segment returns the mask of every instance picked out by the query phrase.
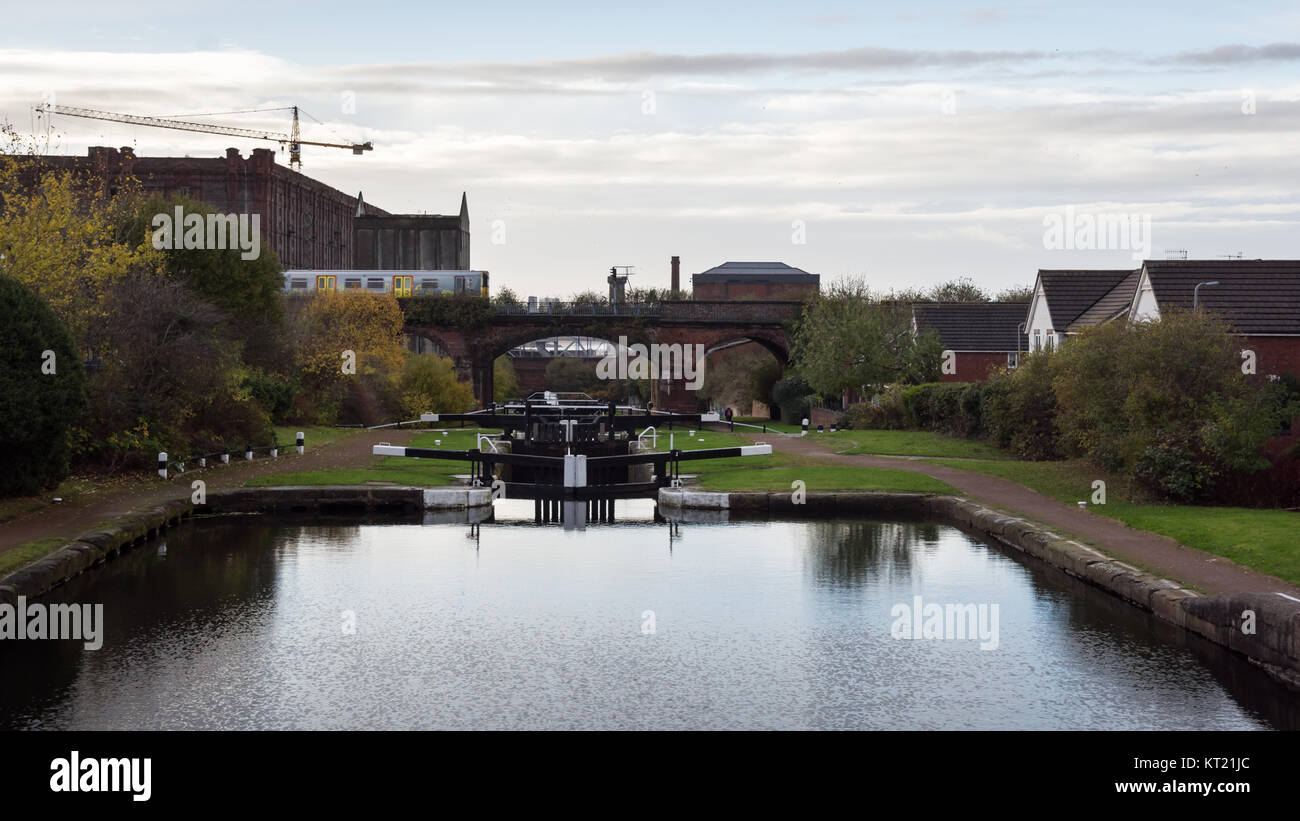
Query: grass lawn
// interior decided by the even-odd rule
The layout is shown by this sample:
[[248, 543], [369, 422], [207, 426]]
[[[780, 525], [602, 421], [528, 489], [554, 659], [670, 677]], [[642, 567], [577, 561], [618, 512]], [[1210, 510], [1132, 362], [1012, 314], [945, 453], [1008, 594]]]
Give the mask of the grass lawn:
[[1057, 462], [973, 461], [935, 459], [930, 461], [1008, 479], [1068, 504], [1091, 499], [1093, 481], [1098, 478], [1106, 482], [1107, 497], [1105, 505], [1090, 506], [1090, 511], [1119, 520], [1133, 527], [1165, 535], [1185, 545], [1217, 555], [1296, 584], [1300, 584], [1300, 514], [1280, 510], [1140, 503], [1125, 501], [1126, 489], [1124, 479], [1106, 474], [1087, 463], [1076, 460]]
[[915, 472], [886, 469], [815, 465], [765, 468], [746, 466], [707, 470], [701, 474], [698, 485], [704, 489], [717, 491], [772, 490], [791, 491], [793, 481], [803, 481], [807, 491], [854, 490], [905, 491], [956, 494], [955, 490], [942, 481]]
[[276, 426], [274, 430], [277, 444], [281, 446], [293, 446], [296, 441], [296, 433], [300, 431], [305, 434], [305, 444], [307, 448], [323, 445], [341, 438], [353, 435], [361, 429], [355, 428], [345, 428], [318, 426]]
[[[797, 433], [801, 431], [801, 425], [796, 423], [792, 423], [761, 418], [759, 417], [735, 417], [734, 421], [738, 423], [744, 423], [752, 425], [766, 426], [769, 431], [778, 431], [792, 433]], [[746, 427], [741, 430], [748, 430]]]
[[[404, 486], [429, 487], [459, 484], [460, 480], [453, 478], [455, 474], [463, 475], [469, 472], [469, 462], [425, 459], [406, 457], [373, 457], [373, 462], [369, 467], [281, 473], [253, 478], [244, 485], [252, 487], [306, 485], [314, 486], [333, 485], [358, 485], [370, 483], [383, 483]], [[440, 429], [423, 432], [411, 438], [410, 447], [456, 450], [469, 450], [476, 446], [476, 429], [452, 429], [443, 434]], [[312, 441], [311, 433], [307, 432], [309, 448]], [[500, 433], [496, 431], [481, 430], [486, 433]]]
[[809, 435], [821, 438], [829, 437], [846, 442], [844, 446], [836, 448], [838, 452], [848, 454], [890, 455], [992, 460], [1007, 459], [1007, 455], [995, 447], [979, 441], [950, 437], [926, 431], [872, 430], [851, 430]]

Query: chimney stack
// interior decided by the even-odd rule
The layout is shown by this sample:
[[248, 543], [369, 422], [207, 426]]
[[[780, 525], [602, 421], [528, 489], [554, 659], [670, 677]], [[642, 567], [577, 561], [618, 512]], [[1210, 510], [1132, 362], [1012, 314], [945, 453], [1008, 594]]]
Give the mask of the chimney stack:
[[680, 260], [679, 256], [671, 256], [671, 291], [676, 292], [680, 291]]

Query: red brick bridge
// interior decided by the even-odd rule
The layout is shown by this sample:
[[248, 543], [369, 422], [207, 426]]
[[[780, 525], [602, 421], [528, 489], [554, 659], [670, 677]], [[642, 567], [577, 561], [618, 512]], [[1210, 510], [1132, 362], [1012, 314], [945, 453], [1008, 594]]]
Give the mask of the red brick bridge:
[[[493, 362], [497, 357], [526, 342], [557, 336], [587, 336], [616, 342], [625, 336], [630, 344], [702, 344], [706, 352], [731, 342], [751, 340], [773, 353], [784, 371], [789, 361], [789, 333], [802, 308], [802, 302], [752, 301], [677, 301], [652, 304], [592, 305], [563, 303], [539, 306], [534, 313], [523, 306], [498, 308], [492, 313], [467, 322], [454, 318], [441, 322], [414, 320], [421, 312], [415, 303], [425, 297], [414, 297], [402, 301], [408, 317], [404, 333], [430, 340], [452, 358], [459, 379], [472, 382], [474, 394], [481, 406], [493, 401]], [[654, 385], [656, 408], [690, 414], [696, 410], [695, 392], [686, 387], [686, 379], [659, 379]]]

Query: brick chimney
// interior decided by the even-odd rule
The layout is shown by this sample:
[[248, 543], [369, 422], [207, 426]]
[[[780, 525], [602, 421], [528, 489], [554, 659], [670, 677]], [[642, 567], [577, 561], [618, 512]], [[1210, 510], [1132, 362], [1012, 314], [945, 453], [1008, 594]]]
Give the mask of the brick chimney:
[[671, 291], [676, 292], [680, 290], [680, 260], [679, 256], [671, 256]]

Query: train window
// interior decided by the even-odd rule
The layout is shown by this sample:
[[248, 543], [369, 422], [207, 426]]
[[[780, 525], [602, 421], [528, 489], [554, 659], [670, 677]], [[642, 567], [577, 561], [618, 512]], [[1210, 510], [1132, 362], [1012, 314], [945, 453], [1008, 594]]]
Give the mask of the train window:
[[369, 278], [367, 281], [367, 289], [382, 290], [385, 288], [386, 282], [384, 278]]
[[466, 277], [462, 276], [456, 276], [454, 279], [454, 292], [458, 295], [464, 294], [466, 283]]
[[439, 290], [439, 281], [436, 279], [421, 279], [421, 288], [424, 290], [435, 291]]
[[362, 282], [360, 278], [346, 278], [344, 284], [345, 289], [356, 289], [361, 288]]
[[298, 290], [306, 290], [308, 287], [308, 281], [304, 278], [295, 278], [291, 280], [291, 289]]

